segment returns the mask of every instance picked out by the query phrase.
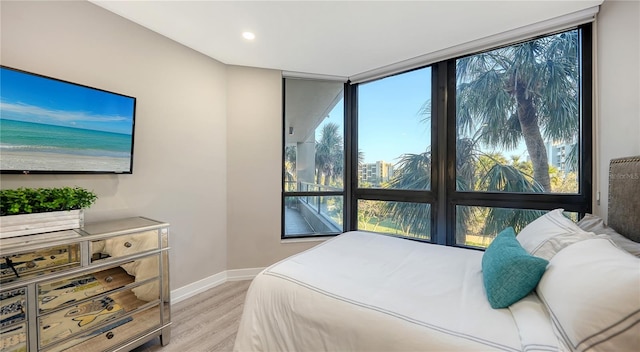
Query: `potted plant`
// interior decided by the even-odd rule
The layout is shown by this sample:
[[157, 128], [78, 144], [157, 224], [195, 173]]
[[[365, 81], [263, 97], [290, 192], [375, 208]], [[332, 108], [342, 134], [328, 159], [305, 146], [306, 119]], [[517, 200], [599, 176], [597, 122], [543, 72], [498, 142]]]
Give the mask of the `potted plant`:
[[0, 237], [9, 237], [77, 228], [82, 227], [84, 218], [83, 210], [91, 206], [97, 199], [96, 194], [81, 187], [63, 187], [61, 188], [24, 188], [0, 190]]

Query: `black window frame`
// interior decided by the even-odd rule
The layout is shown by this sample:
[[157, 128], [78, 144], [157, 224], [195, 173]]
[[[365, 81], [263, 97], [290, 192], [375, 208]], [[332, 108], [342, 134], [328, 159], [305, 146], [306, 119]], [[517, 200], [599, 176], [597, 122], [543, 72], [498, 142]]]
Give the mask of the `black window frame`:
[[[282, 174], [281, 193], [281, 240], [303, 238], [312, 238], [333, 237], [340, 233], [318, 233], [289, 236], [286, 235], [285, 210], [287, 197], [326, 196], [341, 196], [343, 200], [343, 231], [349, 231], [347, 225], [348, 217], [347, 202], [348, 194], [347, 190], [348, 178], [346, 165], [349, 165], [347, 153], [347, 146], [346, 133], [348, 120], [346, 95], [342, 98], [344, 99], [343, 118], [343, 127], [344, 158], [343, 191], [286, 191], [286, 172], [285, 168], [286, 156], [286, 135], [287, 131], [285, 111], [286, 95], [286, 85], [287, 77], [282, 77], [282, 136], [282, 149], [281, 170]], [[343, 92], [346, 92], [350, 82], [346, 81], [343, 86]], [[307, 80], [326, 81], [321, 79], [309, 79]]]
[[[463, 57], [480, 53], [476, 52], [405, 71], [397, 74], [401, 74], [430, 66], [432, 70], [431, 75], [431, 103], [431, 155], [432, 161], [431, 190], [425, 191], [385, 189], [373, 188], [358, 188], [358, 88], [360, 83], [352, 84], [347, 80], [344, 89], [344, 146], [345, 158], [343, 199], [345, 231], [357, 230], [358, 200], [400, 201], [431, 204], [431, 239], [425, 242], [475, 249], [481, 248], [456, 243], [455, 231], [456, 223], [456, 206], [482, 206], [521, 209], [552, 210], [558, 208], [562, 208], [569, 212], [576, 212], [580, 218], [592, 210], [593, 185], [592, 181], [593, 151], [593, 45], [593, 27], [591, 22], [574, 27], [526, 39], [520, 42], [533, 40], [563, 32], [578, 29], [580, 44], [580, 150], [578, 192], [574, 194], [542, 193], [499, 193], [459, 191], [455, 190], [456, 160], [456, 60]], [[284, 172], [283, 170], [282, 225], [282, 238], [317, 237], [321, 235], [284, 237]], [[283, 154], [282, 165], [284, 165], [284, 121], [283, 117]], [[506, 47], [519, 44], [515, 42], [501, 47]], [[298, 194], [295, 192], [287, 192], [286, 196]], [[284, 105], [284, 85], [283, 87], [283, 107]]]

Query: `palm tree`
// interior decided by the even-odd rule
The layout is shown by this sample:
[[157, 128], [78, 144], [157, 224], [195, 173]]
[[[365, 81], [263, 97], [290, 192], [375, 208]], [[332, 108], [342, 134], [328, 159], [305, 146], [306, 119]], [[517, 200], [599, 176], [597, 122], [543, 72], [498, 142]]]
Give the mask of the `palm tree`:
[[343, 152], [343, 138], [339, 131], [339, 126], [331, 122], [326, 124], [322, 127], [320, 139], [316, 143], [315, 163], [316, 167], [316, 184], [322, 184], [322, 176], [324, 176], [324, 186], [330, 185], [330, 181], [337, 182], [337, 177], [342, 175], [344, 167]]
[[[431, 153], [429, 150], [419, 154], [403, 154], [396, 166], [393, 177], [388, 183], [384, 185], [384, 188], [418, 190], [427, 190], [431, 189]], [[431, 218], [430, 207], [426, 204], [421, 203], [399, 202], [387, 202], [385, 212], [392, 221], [400, 226], [404, 234], [424, 238], [430, 235], [430, 226]]]
[[404, 154], [399, 157], [399, 162], [395, 165], [396, 167], [393, 178], [388, 183], [387, 188], [398, 189], [421, 190], [427, 190], [431, 189], [431, 155], [430, 151], [426, 151], [419, 154]]
[[285, 169], [285, 181], [286, 183], [285, 190], [290, 191], [295, 191], [296, 171], [296, 146], [285, 146], [285, 161], [284, 165]]
[[579, 96], [578, 92], [579, 74], [578, 56], [579, 50], [578, 32], [575, 30], [463, 58], [458, 61], [456, 69], [458, 82], [456, 96], [458, 129], [463, 135], [479, 128], [483, 144], [493, 147], [515, 148], [522, 139], [524, 141], [533, 165], [533, 176], [546, 192], [551, 191], [547, 153], [544, 139], [569, 143], [576, 139], [575, 132], [579, 124]]
[[[483, 153], [474, 146], [478, 143], [478, 138], [474, 139], [467, 138], [458, 141], [456, 185], [459, 191], [476, 190], [486, 192], [543, 192], [542, 188], [530, 174], [525, 173], [527, 164], [513, 159], [513, 165], [508, 165], [507, 159], [499, 154]], [[478, 208], [464, 206], [458, 208], [456, 214], [456, 234], [458, 243], [466, 243], [466, 234], [470, 233], [470, 228], [478, 225], [478, 216], [484, 217], [479, 230], [481, 235], [492, 237], [510, 225], [518, 231], [544, 213], [539, 211], [488, 207], [482, 214], [478, 214]], [[393, 177], [385, 186], [389, 188], [398, 189], [426, 190], [431, 189], [431, 152], [427, 151], [419, 154], [403, 154], [396, 165], [397, 169]], [[405, 234], [417, 235], [430, 233], [430, 208], [421, 203], [397, 202], [388, 202], [385, 211], [388, 217], [401, 227]]]
[[[575, 131], [579, 125], [578, 102], [578, 44], [577, 31], [572, 31], [497, 50], [460, 59], [457, 66], [457, 87], [456, 98], [457, 110], [456, 189], [460, 191], [517, 192], [549, 192], [551, 187], [545, 139], [572, 143], [576, 140]], [[541, 214], [535, 211], [513, 209], [487, 208], [482, 212], [486, 217], [481, 230], [483, 234], [496, 234], [507, 226], [520, 228]], [[430, 172], [426, 172], [425, 154], [409, 154], [402, 157], [396, 177], [389, 183], [396, 188], [414, 188], [430, 184]], [[510, 166], [502, 155], [483, 152], [479, 146], [500, 147], [514, 150], [523, 140], [531, 159], [531, 173], [527, 164], [514, 160]], [[475, 207], [461, 207], [457, 214], [457, 226], [458, 242], [464, 243], [467, 230], [473, 223]], [[388, 209], [393, 218], [416, 219], [418, 209], [412, 209], [409, 203], [391, 203]], [[430, 120], [431, 104], [427, 100], [420, 109], [425, 121]], [[421, 223], [428, 223], [423, 217]]]
[[[539, 184], [533, 180], [531, 176], [524, 173], [516, 167], [512, 165], [495, 164], [480, 181], [481, 188], [489, 192], [542, 192], [543, 190]], [[512, 226], [517, 232], [529, 223], [544, 214], [544, 212], [528, 210], [520, 210], [500, 208], [492, 208], [486, 219], [484, 230], [484, 235], [494, 235], [498, 233], [508, 226]]]

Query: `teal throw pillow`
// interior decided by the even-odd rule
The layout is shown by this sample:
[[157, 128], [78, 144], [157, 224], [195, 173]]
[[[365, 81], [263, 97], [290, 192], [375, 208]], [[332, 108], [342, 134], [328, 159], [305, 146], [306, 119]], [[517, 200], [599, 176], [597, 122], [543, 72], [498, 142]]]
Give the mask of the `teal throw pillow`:
[[545, 271], [548, 264], [547, 260], [530, 255], [517, 241], [514, 229], [510, 227], [499, 233], [483, 254], [482, 263], [483, 280], [488, 299], [492, 308], [505, 308], [523, 298], [536, 287]]

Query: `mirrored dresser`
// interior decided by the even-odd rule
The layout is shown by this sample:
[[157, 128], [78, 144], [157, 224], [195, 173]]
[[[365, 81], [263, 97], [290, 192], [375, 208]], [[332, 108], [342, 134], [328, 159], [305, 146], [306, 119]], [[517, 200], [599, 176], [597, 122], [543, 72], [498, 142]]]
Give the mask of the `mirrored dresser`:
[[142, 217], [129, 218], [85, 224], [83, 228], [0, 239], [0, 352], [45, 351], [128, 351], [158, 336], [163, 346], [170, 342], [169, 248], [169, 224]]

